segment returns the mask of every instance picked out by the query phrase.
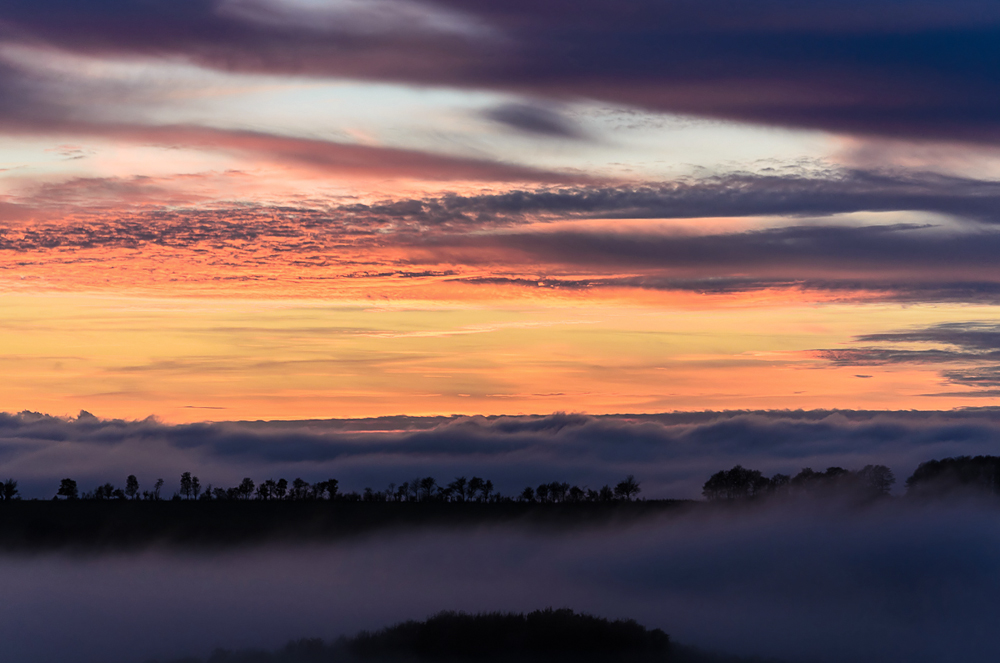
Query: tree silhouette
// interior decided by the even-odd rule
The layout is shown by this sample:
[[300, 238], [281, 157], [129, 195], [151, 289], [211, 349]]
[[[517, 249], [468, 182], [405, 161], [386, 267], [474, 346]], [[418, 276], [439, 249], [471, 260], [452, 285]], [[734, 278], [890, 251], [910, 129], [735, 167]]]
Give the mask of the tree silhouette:
[[181, 474], [180, 485], [180, 494], [184, 496], [185, 498], [190, 499], [193, 490], [192, 483], [192, 477], [190, 472], [185, 472]]
[[154, 489], [152, 495], [154, 500], [161, 500], [161, 490], [164, 484], [164, 480], [162, 478], [158, 478], [154, 485]]
[[896, 481], [895, 477], [891, 469], [883, 465], [866, 465], [859, 473], [862, 484], [867, 491], [876, 496], [886, 496], [890, 493], [892, 486]]
[[245, 500], [249, 500], [253, 494], [255, 485], [252, 479], [246, 476], [236, 490], [240, 499]]
[[542, 483], [535, 490], [535, 494], [539, 502], [549, 502], [549, 484]]
[[0, 487], [0, 497], [5, 501], [10, 501], [19, 498], [18, 482], [10, 478], [9, 477]]
[[[467, 498], [471, 500], [472, 499], [483, 500], [482, 493], [485, 485], [483, 480], [479, 477], [473, 476], [469, 481], [466, 490]], [[481, 497], [476, 498], [477, 493]]]
[[436, 485], [436, 480], [432, 477], [425, 477], [419, 481], [419, 487], [422, 500], [430, 500], [434, 493]]
[[769, 480], [762, 476], [761, 471], [745, 469], [740, 465], [736, 465], [730, 470], [717, 472], [704, 484], [702, 493], [708, 500], [718, 500], [722, 499], [731, 500], [742, 499], [757, 496], [766, 491], [769, 485]]
[[618, 483], [615, 488], [615, 493], [616, 497], [624, 498], [628, 501], [631, 501], [632, 497], [639, 494], [641, 491], [640, 484], [635, 479], [633, 475], [628, 475], [625, 479]]
[[447, 488], [452, 492], [450, 493], [457, 497], [457, 501], [464, 502], [466, 498], [466, 492], [468, 481], [464, 476], [455, 478], [455, 480], [448, 484]]
[[61, 480], [57, 495], [65, 497], [68, 499], [77, 499], [79, 496], [77, 483], [74, 479], [66, 478]]
[[133, 500], [136, 499], [139, 493], [139, 484], [135, 475], [129, 475], [126, 480], [126, 484], [125, 493], [128, 498]]

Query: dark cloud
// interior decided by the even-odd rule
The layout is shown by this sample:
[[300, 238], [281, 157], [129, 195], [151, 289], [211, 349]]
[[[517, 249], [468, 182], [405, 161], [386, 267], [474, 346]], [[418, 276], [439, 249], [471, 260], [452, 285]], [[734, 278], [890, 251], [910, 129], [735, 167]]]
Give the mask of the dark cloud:
[[819, 355], [839, 366], [911, 365], [951, 365], [955, 367], [941, 370], [941, 377], [951, 385], [970, 388], [975, 390], [960, 392], [967, 395], [995, 396], [1000, 385], [1000, 324], [981, 322], [939, 323], [930, 327], [856, 336], [855, 342], [867, 344], [860, 347], [820, 350]]
[[938, 213], [987, 223], [996, 221], [1000, 194], [1000, 182], [928, 173], [830, 169], [816, 173], [787, 172], [773, 173], [730, 173], [709, 177], [635, 186], [599, 186], [550, 188], [468, 196], [452, 195], [429, 199], [398, 201], [352, 208], [358, 213], [438, 223], [463, 218], [470, 221], [517, 220], [529, 215], [545, 218], [671, 218], [781, 216], [809, 217], [862, 212], [916, 211]]
[[535, 105], [523, 104], [506, 104], [490, 110], [485, 113], [487, 118], [526, 133], [558, 138], [580, 139], [585, 137], [581, 129], [568, 119], [559, 113], [551, 109]]
[[800, 412], [717, 412], [616, 416], [557, 415], [521, 417], [406, 418], [293, 422], [243, 422], [167, 425], [153, 421], [104, 420], [87, 415], [72, 420], [27, 413], [0, 416], [0, 462], [3, 474], [17, 478], [28, 496], [50, 497], [62, 477], [74, 476], [84, 488], [108, 481], [121, 483], [126, 475], [134, 472], [144, 485], [164, 476], [170, 490], [182, 471], [193, 471], [206, 483], [232, 485], [246, 475], [256, 478], [301, 476], [312, 481], [337, 477], [345, 490], [375, 488], [429, 474], [440, 479], [477, 475], [493, 479], [499, 490], [511, 494], [526, 486], [556, 480], [597, 487], [633, 473], [643, 481], [644, 494], [650, 497], [699, 497], [702, 483], [717, 470], [740, 464], [771, 472], [793, 473], [806, 466], [821, 469], [833, 465], [854, 468], [877, 462], [893, 467], [901, 481], [926, 459], [955, 455], [989, 453], [1000, 429], [1000, 414], [993, 410], [917, 413], [826, 411]]
[[0, 13], [6, 37], [82, 52], [122, 56], [181, 57], [204, 65], [228, 70], [277, 72], [506, 90], [544, 97], [583, 97], [655, 109], [779, 125], [917, 138], [997, 142], [1000, 137], [1000, 64], [1000, 11], [987, 0], [926, 0], [901, 6], [898, 0], [836, 0], [818, 5], [784, 0], [748, 4], [735, 0], [711, 0], [697, 3], [651, 0], [530, 3], [523, 0], [442, 0], [432, 5], [398, 2], [395, 13], [413, 17], [406, 30], [390, 11], [380, 18], [361, 3], [348, 7], [338, 21], [309, 20], [316, 7], [259, 0], [252, 2], [96, 0], [83, 6], [72, 0], [8, 0]]

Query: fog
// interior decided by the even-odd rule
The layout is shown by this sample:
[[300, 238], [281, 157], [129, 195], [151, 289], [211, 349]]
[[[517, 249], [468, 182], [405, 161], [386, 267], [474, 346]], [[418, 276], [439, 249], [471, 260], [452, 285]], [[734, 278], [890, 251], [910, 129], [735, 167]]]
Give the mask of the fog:
[[995, 661], [995, 627], [1000, 611], [1000, 509], [971, 504], [915, 505], [892, 501], [862, 510], [828, 505], [773, 506], [722, 513], [681, 514], [616, 526], [549, 532], [517, 526], [389, 531], [332, 544], [262, 548], [206, 554], [157, 551], [84, 557], [62, 554], [0, 557], [0, 584], [5, 590], [0, 612], [0, 637], [7, 659], [29, 663], [54, 661], [135, 662], [191, 654], [206, 656], [212, 648], [277, 647], [296, 637], [333, 637], [447, 609], [482, 611], [567, 607], [607, 617], [634, 617], [646, 626], [662, 628], [679, 642], [745, 655], [775, 656], [795, 661]]

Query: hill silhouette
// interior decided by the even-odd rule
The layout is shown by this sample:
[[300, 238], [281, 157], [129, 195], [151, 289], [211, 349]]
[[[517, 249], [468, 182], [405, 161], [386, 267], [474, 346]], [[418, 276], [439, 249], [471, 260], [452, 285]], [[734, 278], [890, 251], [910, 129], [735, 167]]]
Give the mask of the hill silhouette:
[[192, 658], [178, 659], [167, 663], [751, 663], [751, 659], [709, 654], [674, 644], [666, 633], [659, 629], [648, 629], [633, 620], [610, 620], [564, 609], [545, 609], [524, 614], [504, 612], [469, 614], [458, 612], [442, 612], [424, 621], [407, 621], [373, 632], [364, 632], [329, 643], [314, 638], [295, 641], [276, 651], [250, 650], [236, 651], [216, 650], [206, 659]]

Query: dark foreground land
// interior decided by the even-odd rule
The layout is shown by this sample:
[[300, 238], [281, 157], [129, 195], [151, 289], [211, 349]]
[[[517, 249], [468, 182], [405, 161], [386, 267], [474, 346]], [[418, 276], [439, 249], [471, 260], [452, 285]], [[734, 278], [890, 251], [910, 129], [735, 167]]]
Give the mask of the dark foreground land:
[[155, 545], [171, 547], [216, 548], [275, 543], [293, 543], [329, 541], [386, 529], [513, 524], [544, 529], [584, 527], [637, 520], [694, 506], [693, 502], [678, 500], [618, 501], [609, 503], [555, 504], [523, 503], [464, 503], [287, 501], [183, 501], [73, 500], [69, 501], [12, 501], [0, 504], [0, 550], [11, 552], [68, 549], [87, 551], [140, 549]]
[[568, 609], [549, 609], [527, 613], [489, 613], [472, 615], [445, 611], [422, 622], [408, 621], [374, 632], [365, 632], [327, 644], [320, 640], [298, 640], [276, 651], [249, 650], [239, 651], [216, 650], [208, 659], [184, 658], [169, 663], [752, 663], [751, 659], [705, 653], [673, 643], [668, 635], [660, 629], [648, 629], [633, 620], [612, 620], [576, 613]]

